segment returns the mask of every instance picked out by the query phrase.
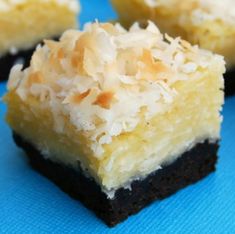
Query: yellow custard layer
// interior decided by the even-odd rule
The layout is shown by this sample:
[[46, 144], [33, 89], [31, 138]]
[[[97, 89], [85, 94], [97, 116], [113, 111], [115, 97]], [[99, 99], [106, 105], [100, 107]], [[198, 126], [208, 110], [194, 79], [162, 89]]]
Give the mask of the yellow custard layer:
[[14, 52], [18, 50], [27, 49], [46, 38], [59, 37], [66, 29], [75, 28], [77, 24], [76, 23], [76, 16], [79, 10], [78, 2], [74, 0], [59, 1], [53, 0], [36, 0], [6, 1], [0, 0], [0, 56], [10, 51]]
[[198, 143], [208, 139], [214, 141], [220, 139], [221, 109], [224, 100], [223, 87], [223, 74], [225, 70], [224, 61], [222, 57], [192, 46], [184, 41], [163, 36], [151, 22], [145, 31], [134, 24], [130, 31], [125, 31], [120, 25], [102, 24], [94, 23], [87, 26], [84, 31], [69, 31], [64, 34], [59, 42], [47, 41], [43, 47], [37, 49], [32, 58], [30, 67], [23, 71], [21, 66], [17, 65], [12, 69], [8, 85], [8, 92], [4, 98], [8, 106], [7, 121], [14, 131], [41, 151], [43, 156], [51, 160], [77, 168], [79, 164], [97, 181], [104, 190], [110, 191], [126, 185], [134, 179], [142, 178], [165, 165], [172, 162], [184, 152], [188, 150]]
[[136, 21], [143, 22], [143, 24], [147, 20], [152, 20], [157, 24], [161, 31], [169, 34], [174, 37], [179, 36], [193, 44], [198, 44], [201, 48], [208, 49], [224, 56], [227, 64], [227, 68], [229, 69], [235, 66], [235, 52], [234, 48], [235, 40], [235, 16], [234, 9], [235, 5], [233, 0], [227, 0], [223, 1], [217, 0], [190, 0], [186, 1], [176, 0], [131, 0], [127, 1], [123, 0], [112, 0], [112, 2], [119, 15], [120, 22], [126, 27], [128, 27]]

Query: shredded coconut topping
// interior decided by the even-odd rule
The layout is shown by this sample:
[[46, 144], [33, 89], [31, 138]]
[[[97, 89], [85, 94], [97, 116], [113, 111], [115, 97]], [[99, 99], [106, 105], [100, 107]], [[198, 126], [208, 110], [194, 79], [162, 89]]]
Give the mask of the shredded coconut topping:
[[181, 7], [187, 11], [188, 10], [192, 11], [192, 16], [195, 23], [195, 24], [199, 24], [207, 20], [214, 20], [219, 19], [234, 24], [235, 22], [235, 1], [233, 0], [189, 0], [185, 1], [173, 0], [144, 0], [145, 2], [149, 7], [153, 7], [153, 8], [161, 6], [174, 7], [177, 3], [177, 7]]
[[33, 97], [41, 104], [43, 109], [47, 104], [55, 118], [55, 130], [62, 133], [65, 119], [60, 116], [66, 116], [79, 131], [83, 131], [92, 142], [92, 148], [97, 157], [103, 153], [103, 145], [112, 142], [112, 138], [126, 132], [132, 131], [143, 119], [147, 121], [158, 113], [166, 110], [167, 105], [171, 104], [177, 95], [175, 87], [178, 81], [188, 81], [193, 73], [199, 72], [209, 66], [208, 62], [213, 57], [212, 53], [201, 50], [178, 38], [174, 39], [168, 36], [163, 36], [151, 21], [145, 29], [140, 28], [138, 24], [134, 24], [128, 32], [118, 24], [102, 24], [96, 23], [86, 25], [84, 31], [69, 30], [64, 33], [59, 42], [46, 40], [44, 46], [38, 47], [32, 58], [30, 67], [22, 71], [22, 66], [17, 65], [12, 69], [8, 86], [10, 90], [15, 89], [22, 100]]

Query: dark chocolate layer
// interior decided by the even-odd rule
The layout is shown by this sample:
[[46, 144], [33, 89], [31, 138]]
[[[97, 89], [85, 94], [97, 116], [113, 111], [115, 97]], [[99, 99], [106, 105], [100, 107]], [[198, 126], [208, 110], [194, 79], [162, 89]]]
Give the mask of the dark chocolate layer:
[[14, 55], [9, 53], [0, 58], [0, 81], [5, 80], [7, 80], [11, 69], [16, 63], [23, 63], [24, 67], [28, 67], [32, 55], [35, 49], [35, 47], [32, 48], [27, 50], [24, 50], [18, 52], [18, 53]]
[[50, 179], [64, 191], [74, 198], [79, 200], [87, 207], [95, 212], [97, 216], [103, 220], [108, 226], [112, 227], [134, 214], [138, 212], [147, 205], [156, 200], [165, 198], [186, 186], [196, 182], [215, 170], [215, 167], [217, 159], [218, 143], [210, 143], [207, 141], [198, 144], [189, 151], [184, 153], [173, 163], [151, 174], [145, 179], [132, 182], [131, 186], [131, 190], [122, 188], [117, 190], [114, 199], [108, 199], [106, 194], [102, 192], [99, 185], [93, 180], [83, 175], [82, 170], [75, 170], [66, 166], [56, 163], [44, 158], [33, 146], [25, 141], [18, 134], [13, 134], [15, 142], [19, 146], [24, 149], [28, 156], [31, 164], [35, 169]]
[[224, 76], [225, 80], [225, 94], [226, 96], [230, 96], [235, 94], [235, 69], [232, 70], [228, 71], [227, 71]]

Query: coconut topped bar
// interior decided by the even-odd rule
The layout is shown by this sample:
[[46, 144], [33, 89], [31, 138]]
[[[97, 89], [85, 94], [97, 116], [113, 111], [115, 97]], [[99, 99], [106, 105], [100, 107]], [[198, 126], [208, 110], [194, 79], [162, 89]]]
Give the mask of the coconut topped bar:
[[[27, 69], [22, 70], [22, 66], [17, 65], [12, 69], [8, 85], [9, 92], [5, 97], [8, 107], [7, 120], [17, 137], [33, 147], [44, 160], [53, 162], [83, 173], [87, 177], [95, 181], [100, 190], [100, 194], [105, 194], [106, 203], [113, 201], [117, 198], [115, 194], [122, 188], [131, 188], [132, 182], [143, 181], [151, 174], [175, 162], [184, 152], [188, 152], [198, 145], [205, 143], [209, 147], [215, 146], [212, 157], [216, 157], [217, 143], [220, 138], [220, 127], [221, 119], [220, 112], [223, 101], [223, 74], [225, 70], [225, 64], [222, 57], [200, 49], [179, 38], [174, 39], [166, 35], [162, 35], [153, 23], [149, 22], [147, 28], [143, 29], [136, 23], [127, 31], [118, 24], [113, 25], [108, 23], [103, 24], [97, 23], [87, 24], [83, 31], [69, 30], [65, 32], [59, 41], [45, 40], [45, 45], [37, 48]], [[123, 219], [125, 215], [120, 218], [102, 217], [110, 226]], [[214, 169], [214, 163], [207, 173]], [[24, 149], [25, 145], [16, 140]], [[93, 209], [98, 209], [90, 205], [86, 205]]]

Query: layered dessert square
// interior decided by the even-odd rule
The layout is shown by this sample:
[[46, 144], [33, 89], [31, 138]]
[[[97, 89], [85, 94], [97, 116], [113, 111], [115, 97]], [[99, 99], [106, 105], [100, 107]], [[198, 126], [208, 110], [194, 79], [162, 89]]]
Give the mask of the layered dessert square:
[[155, 22], [162, 31], [174, 37], [179, 36], [193, 44], [197, 44], [202, 48], [207, 49], [224, 56], [227, 64], [227, 72], [225, 76], [225, 92], [227, 96], [235, 92], [235, 41], [235, 0], [189, 0], [185, 1], [177, 0], [131, 0], [127, 1], [123, 0], [111, 0], [114, 6], [119, 14], [121, 23], [127, 27], [129, 27], [133, 22], [138, 21], [144, 23], [149, 19]]
[[46, 40], [44, 46], [38, 47], [33, 56], [29, 67], [23, 70], [21, 65], [13, 66], [8, 83], [8, 92], [4, 98], [8, 106], [7, 121], [13, 131], [15, 142], [25, 150], [33, 167], [53, 181], [71, 196], [83, 202], [85, 206], [91, 209], [109, 226], [113, 226], [135, 213], [155, 200], [165, 198], [180, 189], [201, 179], [211, 172], [215, 170], [220, 133], [221, 117], [220, 113], [224, 98], [224, 81], [225, 63], [222, 57], [200, 49], [179, 38], [174, 39], [168, 36], [163, 36], [154, 23], [150, 22], [144, 30], [136, 23], [127, 31], [118, 24], [100, 23], [87, 24], [83, 31], [69, 30], [65, 32], [59, 41]]
[[42, 40], [46, 38], [55, 39], [59, 38], [65, 30], [76, 27], [76, 16], [79, 10], [78, 0], [36, 0], [38, 1], [30, 0], [22, 0], [18, 1], [12, 0], [0, 0], [0, 31], [1, 29], [0, 38], [0, 80], [5, 80], [8, 78], [11, 67], [16, 63], [20, 63], [28, 66], [32, 54], [37, 44], [42, 42]]

